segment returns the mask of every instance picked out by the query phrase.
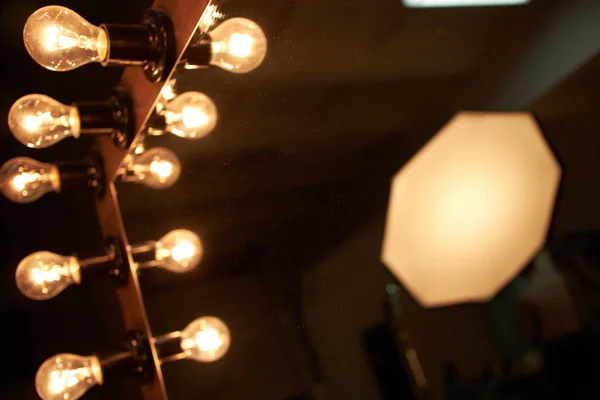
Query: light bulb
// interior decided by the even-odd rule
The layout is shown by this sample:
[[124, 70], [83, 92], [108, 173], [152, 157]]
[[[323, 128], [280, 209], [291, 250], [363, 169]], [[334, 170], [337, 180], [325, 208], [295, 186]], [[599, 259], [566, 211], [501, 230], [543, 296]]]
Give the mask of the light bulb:
[[181, 165], [175, 153], [168, 149], [167, 148], [153, 148], [135, 157], [128, 167], [129, 172], [134, 176], [134, 180], [152, 188], [159, 189], [167, 188], [176, 182], [181, 172]]
[[210, 316], [199, 318], [190, 323], [182, 332], [180, 345], [182, 350], [187, 357], [201, 362], [213, 362], [223, 357], [229, 349], [231, 341], [230, 332], [226, 324], [218, 318]]
[[159, 113], [165, 118], [166, 127], [165, 130], [183, 138], [196, 139], [205, 136], [213, 130], [216, 125], [217, 117], [217, 110], [215, 104], [209, 97], [202, 93], [198, 92], [186, 92], [176, 97], [165, 105], [163, 110]]
[[56, 71], [66, 71], [71, 70], [91, 62], [102, 62], [107, 58], [108, 50], [108, 42], [106, 32], [102, 29], [91, 24], [70, 9], [59, 6], [47, 6], [36, 11], [28, 18], [23, 31], [24, 44], [31, 57], [39, 64], [48, 69]]
[[26, 296], [31, 299], [38, 300], [46, 300], [54, 297], [64, 290], [65, 288], [74, 283], [79, 284], [81, 280], [80, 266], [76, 257], [70, 256], [62, 256], [46, 251], [41, 251], [32, 254], [23, 259], [18, 265], [15, 276], [17, 285], [20, 291]]
[[8, 126], [15, 137], [22, 143], [31, 148], [43, 148], [48, 147], [56, 143], [69, 136], [79, 137], [80, 129], [80, 119], [77, 107], [65, 105], [47, 96], [40, 94], [32, 94], [23, 97], [13, 104], [9, 112], [8, 119]]
[[17, 157], [6, 162], [0, 169], [0, 188], [6, 198], [12, 201], [19, 203], [28, 203], [36, 200], [45, 194], [52, 191], [59, 192], [61, 187], [60, 176], [57, 168], [54, 164], [41, 163], [35, 160], [24, 157]]
[[155, 259], [160, 262], [162, 267], [176, 273], [184, 273], [196, 267], [199, 263], [203, 254], [203, 249], [202, 244], [198, 236], [194, 233], [188, 230], [182, 229], [178, 229], [168, 233], [159, 240], [155, 246]]
[[252, 71], [260, 65], [265, 57], [267, 48], [267, 40], [263, 31], [257, 24], [250, 20], [243, 18], [233, 18], [223, 22], [212, 31], [209, 34], [211, 38], [211, 57], [210, 64], [217, 66], [234, 73], [246, 73]]
[[39, 368], [36, 375], [36, 390], [39, 396], [44, 400], [75, 400], [79, 398], [94, 385], [102, 385], [103, 381], [103, 377], [101, 365], [99, 359], [95, 356], [86, 357], [72, 354], [63, 353], [54, 356], [46, 360]]

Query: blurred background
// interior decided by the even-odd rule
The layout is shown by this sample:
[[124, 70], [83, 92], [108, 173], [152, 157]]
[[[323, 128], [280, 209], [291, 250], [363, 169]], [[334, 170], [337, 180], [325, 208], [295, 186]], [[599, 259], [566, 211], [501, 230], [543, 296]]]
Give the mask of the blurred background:
[[[511, 398], [598, 398], [598, 316], [600, 193], [598, 182], [600, 139], [597, 134], [600, 57], [600, 4], [594, 1], [533, 1], [527, 6], [435, 9], [406, 9], [400, 0], [264, 1], [229, 0], [222, 7], [227, 17], [242, 16], [255, 20], [266, 32], [270, 47], [262, 67], [247, 75], [233, 75], [217, 69], [176, 72], [176, 91], [198, 90], [212, 97], [220, 113], [219, 125], [211, 135], [193, 143], [170, 135], [148, 139], [148, 147], [165, 146], [176, 152], [184, 168], [177, 184], [163, 192], [132, 184], [118, 184], [119, 200], [131, 244], [156, 239], [172, 229], [185, 228], [198, 232], [206, 249], [200, 269], [180, 276], [157, 270], [144, 270], [140, 279], [151, 326], [156, 335], [180, 329], [197, 316], [214, 315], [226, 321], [233, 335], [228, 356], [210, 365], [185, 361], [164, 365], [167, 390], [173, 400], [210, 396], [226, 399], [281, 399]], [[379, 260], [391, 178], [457, 111], [462, 110], [532, 110], [565, 170], [547, 248], [491, 302], [424, 310], [419, 306]], [[102, 243], [91, 198], [83, 191], [46, 196], [33, 204], [17, 205], [2, 198], [2, 280], [0, 310], [4, 319], [7, 354], [0, 392], [2, 398], [35, 399], [34, 372], [45, 359], [60, 352], [87, 354], [114, 349], [124, 337], [116, 296], [106, 276], [89, 279], [47, 302], [36, 302], [21, 295], [14, 284], [14, 269], [23, 256], [41, 250], [85, 256], [100, 255]], [[91, 65], [66, 73], [54, 73], [36, 65], [23, 47], [21, 31], [28, 15], [49, 2], [27, 0], [2, 4], [2, 115], [6, 116], [12, 103], [27, 93], [43, 93], [63, 102], [106, 99], [122, 71]], [[105, 22], [137, 23], [150, 1], [106, 1], [100, 3], [60, 2], [96, 25]], [[85, 156], [91, 142], [86, 138], [67, 140], [47, 150], [29, 150], [17, 142], [6, 127], [0, 130], [2, 161], [21, 155], [47, 161]], [[136, 381], [123, 380], [92, 389], [85, 398], [140, 398]]]

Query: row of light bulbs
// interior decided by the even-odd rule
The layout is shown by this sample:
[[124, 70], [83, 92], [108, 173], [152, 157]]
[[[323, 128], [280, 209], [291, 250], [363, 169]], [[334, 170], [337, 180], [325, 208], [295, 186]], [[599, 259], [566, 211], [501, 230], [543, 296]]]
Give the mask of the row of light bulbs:
[[[137, 339], [132, 341], [132, 350], [108, 356], [102, 359], [95, 355], [89, 356], [83, 356], [65, 353], [58, 354], [46, 360], [39, 368], [36, 375], [36, 391], [43, 400], [74, 400], [78, 399], [94, 386], [104, 384], [107, 370], [117, 368], [128, 368], [142, 377], [147, 372], [145, 363], [151, 358], [151, 354], [143, 353], [147, 350]], [[160, 352], [175, 341], [179, 341], [179, 350], [173, 354], [161, 358], [161, 364], [184, 359], [189, 359], [204, 363], [212, 362], [221, 358], [226, 354], [230, 346], [230, 331], [224, 322], [217, 317], [208, 316], [199, 318], [189, 323], [182, 331], [176, 331], [150, 339]]]
[[[112, 134], [118, 128], [117, 121], [111, 114], [111, 100], [95, 104], [93, 109], [89, 104], [79, 105], [75, 103], [71, 106], [63, 104], [47, 96], [40, 94], [30, 94], [21, 98], [14, 103], [9, 112], [8, 125], [15, 138], [28, 147], [33, 148], [46, 148], [69, 137], [79, 138], [81, 134]], [[166, 102], [152, 122], [156, 126], [150, 127], [153, 135], [158, 135], [168, 132], [183, 138], [192, 139], [197, 139], [205, 136], [215, 128], [217, 120], [217, 110], [213, 101], [203, 93], [193, 91], [180, 94]]]
[[[69, 136], [77, 138], [81, 133], [102, 134], [113, 134], [119, 129], [117, 121], [109, 121], [101, 127], [86, 128], [86, 121], [97, 121], [96, 116], [89, 114], [82, 114], [77, 104], [69, 106], [60, 103], [44, 95], [35, 94], [25, 96], [17, 101], [10, 109], [8, 121], [10, 130], [19, 141], [31, 148], [45, 148]], [[188, 139], [198, 139], [207, 135], [215, 128], [217, 121], [217, 110], [213, 101], [201, 92], [185, 92], [166, 102], [153, 121], [154, 126], [148, 129], [151, 135], [160, 135], [166, 132]], [[49, 192], [60, 192], [62, 188], [60, 169], [59, 165], [44, 163], [25, 157], [18, 157], [7, 161], [0, 169], [0, 187], [5, 197], [15, 202], [26, 203], [34, 201]], [[177, 156], [169, 149], [158, 147], [132, 156], [127, 164], [118, 171], [121, 180], [128, 182], [137, 182], [156, 189], [168, 188], [176, 182], [181, 171], [181, 164]], [[105, 111], [112, 106], [107, 101], [104, 105]], [[101, 105], [96, 105], [95, 110], [101, 109]]]
[[[80, 260], [77, 256], [63, 256], [45, 251], [36, 252], [24, 258], [19, 264], [16, 271], [16, 282], [19, 289], [25, 296], [35, 300], [47, 300], [56, 296], [72, 284], [80, 284], [82, 279], [82, 270], [110, 267], [113, 262], [118, 258], [117, 249], [109, 246], [105, 255], [93, 258]], [[157, 241], [135, 246], [130, 246], [129, 251], [133, 256], [144, 253], [152, 253], [152, 260], [136, 263], [136, 269], [151, 267], [158, 267], [176, 273], [186, 273], [197, 267], [201, 260], [203, 253], [203, 248], [200, 238], [193, 232], [183, 229], [179, 229], [169, 232]]]
[[[146, 67], [153, 56], [164, 56], [165, 50], [173, 47], [174, 43], [168, 32], [159, 32], [168, 28], [170, 21], [162, 10], [152, 9], [142, 25], [121, 25], [103, 24], [98, 27], [91, 24], [72, 10], [59, 6], [47, 6], [36, 11], [27, 20], [23, 34], [25, 47], [33, 59], [42, 66], [53, 71], [68, 71], [93, 62], [99, 63], [104, 66], [119, 65], [138, 65]], [[201, 68], [210, 64], [234, 73], [247, 73], [258, 67], [266, 55], [267, 41], [262, 29], [253, 21], [243, 18], [232, 18], [220, 24], [191, 48], [186, 49], [185, 67], [189, 69]], [[162, 42], [162, 48], [151, 44], [151, 39]]]
[[[172, 23], [167, 13], [158, 9], [149, 9], [140, 25], [116, 25], [106, 24], [96, 27], [71, 10], [58, 6], [48, 6], [35, 11], [27, 21], [23, 34], [26, 49], [37, 63], [51, 71], [68, 71], [94, 61], [104, 65], [134, 65], [142, 67], [151, 82], [163, 80], [173, 67], [175, 46]], [[101, 359], [97, 356], [84, 357], [72, 354], [59, 354], [48, 359], [40, 367], [36, 376], [36, 390], [43, 400], [77, 400], [91, 387], [103, 384], [106, 371], [124, 367], [132, 373], [146, 373], [154, 367], [147, 342], [152, 341], [161, 356], [161, 363], [187, 358], [203, 362], [218, 361], [227, 351], [230, 344], [230, 332], [224, 322], [215, 317], [201, 317], [190, 323], [185, 329], [149, 339], [138, 332], [132, 332], [128, 351]], [[85, 259], [43, 251], [34, 253], [23, 259], [16, 270], [16, 284], [23, 295], [36, 300], [46, 300], [54, 297], [72, 284], [79, 284], [86, 269], [105, 268], [115, 277], [125, 278], [130, 271], [122, 271], [124, 252], [129, 252], [135, 261], [134, 268], [159, 267], [177, 273], [187, 272], [199, 265], [203, 252], [201, 239], [191, 231], [180, 229], [170, 232], [157, 241], [125, 248], [115, 239], [104, 256]], [[134, 134], [133, 108], [129, 96], [121, 90], [117, 90], [105, 102], [64, 104], [42, 94], [33, 94], [22, 97], [9, 110], [8, 125], [15, 138], [30, 148], [46, 148], [68, 137], [78, 138], [81, 134], [110, 135], [117, 146], [128, 147]], [[86, 185], [102, 191], [105, 183], [103, 161], [93, 153], [85, 159], [72, 162], [43, 163], [24, 157], [13, 158], [0, 167], [0, 188], [5, 197], [15, 202], [26, 203], [36, 200], [48, 192], [59, 192], [67, 186]], [[214, 65], [234, 73], [246, 73], [259, 66], [266, 55], [266, 37], [258, 25], [244, 18], [233, 18], [222, 23], [187, 48], [182, 64], [188, 70]], [[216, 127], [217, 110], [213, 101], [201, 92], [188, 92], [175, 95], [172, 85], [165, 85], [148, 134], [155, 135], [170, 133], [188, 139], [197, 139], [205, 136]], [[140, 145], [117, 172], [122, 181], [138, 182], [157, 189], [168, 187], [175, 183], [181, 171], [181, 165], [176, 155], [167, 148], [145, 149]], [[172, 354], [162, 354], [167, 342], [179, 341], [179, 351]], [[207, 10], [221, 16], [212, 5]]]
[[[133, 134], [132, 105], [126, 94], [117, 92], [104, 102], [64, 104], [42, 94], [26, 95], [15, 102], [9, 112], [8, 125], [15, 138], [30, 148], [46, 148], [68, 137], [79, 138], [82, 134], [111, 135], [117, 145], [127, 147]], [[31, 15], [24, 28], [24, 41], [29, 54], [41, 65], [51, 70], [66, 71], [91, 62], [99, 62], [105, 65], [136, 64], [136, 60], [119, 58], [118, 60], [109, 58], [114, 45], [120, 54], [124, 39], [118, 36], [124, 28], [105, 24], [96, 28], [73, 11], [59, 6], [47, 6]], [[186, 51], [187, 57], [182, 63], [189, 69], [215, 65], [234, 73], [250, 72], [261, 64], [266, 54], [266, 37], [258, 25], [244, 18], [233, 18], [222, 23]], [[216, 105], [207, 95], [196, 91], [186, 92], [175, 96], [170, 85], [170, 93], [166, 93], [148, 132], [151, 136], [170, 133], [186, 139], [199, 139], [210, 133], [216, 126], [218, 115]], [[12, 201], [22, 203], [33, 202], [48, 192], [60, 192], [63, 187], [59, 165], [40, 163], [32, 159], [19, 157], [7, 161], [0, 169], [0, 188], [5, 196]], [[182, 167], [175, 154], [165, 148], [155, 148], [131, 158], [127, 166], [119, 171], [123, 181], [141, 183], [153, 188], [165, 188], [175, 184]], [[98, 187], [98, 181], [82, 173], [82, 183]], [[150, 24], [135, 28], [150, 35]], [[83, 163], [82, 169], [90, 168], [88, 163]], [[102, 165], [93, 165], [96, 170]]]
[[[49, 358], [40, 367], [36, 375], [36, 390], [43, 400], [77, 399], [94, 385], [102, 385], [104, 381], [104, 370], [125, 367], [125, 371], [136, 372], [151, 370], [151, 354], [147, 354], [145, 338], [140, 336], [127, 352], [114, 354], [101, 360], [97, 355], [85, 356], [63, 353]], [[63, 256], [45, 251], [33, 253], [22, 260], [17, 268], [16, 275], [17, 286], [24, 295], [35, 300], [47, 300], [56, 296], [72, 284], [81, 284], [83, 271], [100, 268], [120, 271], [116, 276], [122, 279], [126, 277], [126, 271], [117, 270], [121, 256], [118, 247], [107, 247], [107, 255], [81, 260], [76, 256]], [[186, 358], [202, 362], [213, 362], [224, 356], [229, 349], [231, 338], [230, 332], [226, 324], [215, 316], [204, 316], [193, 321], [181, 331], [176, 331], [150, 339], [162, 355], [160, 360], [161, 364]], [[136, 261], [138, 255], [149, 260], [136, 262], [134, 266], [136, 271], [142, 268], [158, 267], [177, 273], [186, 273], [197, 267], [201, 260], [203, 253], [202, 243], [196, 234], [188, 230], [180, 229], [169, 232], [157, 241], [129, 247], [129, 251]], [[179, 351], [174, 354], [168, 354], [173, 341], [179, 341], [178, 345]]]

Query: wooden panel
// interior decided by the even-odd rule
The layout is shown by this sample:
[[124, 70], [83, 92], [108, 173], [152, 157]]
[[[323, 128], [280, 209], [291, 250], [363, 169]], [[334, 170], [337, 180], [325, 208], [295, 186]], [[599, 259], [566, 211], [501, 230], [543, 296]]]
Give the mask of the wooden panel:
[[[130, 252], [128, 250], [127, 255], [128, 275], [127, 285], [116, 288], [125, 328], [129, 331], [133, 330], [145, 332], [148, 337], [153, 336], [147, 319], [143, 298], [139, 284], [138, 278]], [[118, 236], [128, 245], [126, 234], [123, 226], [114, 184], [110, 183], [107, 188], [105, 196], [97, 201], [97, 211], [101, 227], [105, 236]], [[144, 400], [166, 400], [167, 398], [157, 353], [153, 343], [149, 340], [155, 368], [155, 373], [151, 382], [141, 382], [141, 390]]]
[[[156, 0], [153, 4], [153, 8], [160, 8], [166, 10], [171, 17], [174, 26], [177, 58], [178, 60], [186, 47], [209, 0]], [[135, 129], [139, 136], [140, 129], [144, 127], [164, 83], [152, 83], [148, 81], [142, 69], [138, 67], [127, 67], [119, 84], [129, 91], [133, 101], [135, 124]], [[118, 168], [126, 153], [124, 149], [112, 148], [105, 155], [105, 167], [109, 181], [113, 179]], [[98, 138], [101, 147], [108, 148], [103, 142], [109, 141], [107, 138]]]
[[[104, 158], [106, 173], [108, 182], [107, 189], [102, 197], [97, 199], [96, 207], [100, 225], [104, 237], [115, 236], [120, 237], [127, 247], [129, 244], [122, 220], [115, 188], [112, 182], [118, 169], [128, 150], [116, 148], [110, 139], [105, 137], [97, 137], [96, 146]], [[146, 78], [141, 68], [131, 67], [125, 69], [120, 84], [129, 91], [133, 101], [136, 133], [138, 137], [148, 118], [163, 84], [159, 83], [150, 83]], [[186, 46], [202, 13], [208, 4], [208, 0], [158, 0], [154, 2], [153, 7], [165, 9], [170, 14], [175, 28], [176, 48], [176, 53], [179, 58]], [[152, 336], [146, 313], [144, 302], [134, 264], [130, 253], [128, 251], [127, 258], [129, 269], [128, 285], [117, 289], [124, 325], [127, 330], [136, 330], [145, 332], [148, 337]], [[167, 396], [155, 346], [151, 342], [151, 348], [156, 371], [154, 378], [151, 382], [141, 383], [141, 390], [144, 400], [166, 400]]]

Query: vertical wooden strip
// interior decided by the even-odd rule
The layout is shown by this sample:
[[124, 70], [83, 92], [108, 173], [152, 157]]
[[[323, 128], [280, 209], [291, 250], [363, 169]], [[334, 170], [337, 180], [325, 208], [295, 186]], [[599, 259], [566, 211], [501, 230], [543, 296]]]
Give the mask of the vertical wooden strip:
[[[96, 148], [103, 156], [108, 181], [106, 190], [103, 196], [97, 199], [96, 207], [100, 225], [104, 237], [120, 237], [127, 247], [129, 244], [122, 219], [115, 187], [113, 183], [117, 171], [128, 151], [115, 147], [110, 139], [105, 137], [98, 137], [96, 141]], [[123, 74], [120, 85], [128, 90], [133, 102], [136, 133], [140, 135], [154, 107], [155, 102], [162, 88], [163, 83], [150, 83], [141, 69], [136, 67], [127, 67]], [[208, 0], [156, 0], [152, 7], [165, 9], [171, 16], [175, 31], [177, 59], [179, 59], [196, 27], [201, 15], [208, 4]], [[144, 331], [148, 338], [153, 336], [148, 322], [143, 297], [131, 255], [128, 251], [127, 257], [129, 278], [126, 286], [117, 288], [117, 294], [119, 299], [124, 325], [127, 330], [133, 330]], [[156, 371], [153, 381], [141, 383], [141, 390], [144, 400], [167, 400], [167, 396], [160, 365], [155, 346], [151, 342], [151, 348]]]

